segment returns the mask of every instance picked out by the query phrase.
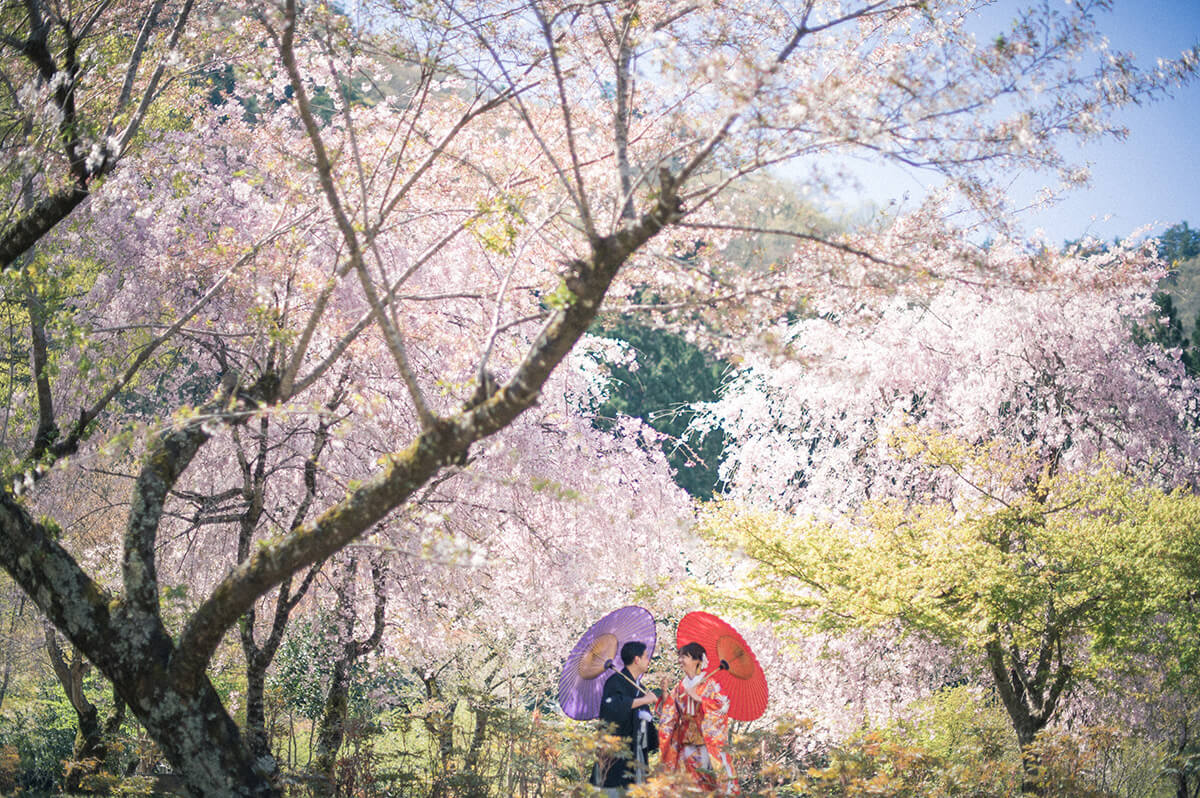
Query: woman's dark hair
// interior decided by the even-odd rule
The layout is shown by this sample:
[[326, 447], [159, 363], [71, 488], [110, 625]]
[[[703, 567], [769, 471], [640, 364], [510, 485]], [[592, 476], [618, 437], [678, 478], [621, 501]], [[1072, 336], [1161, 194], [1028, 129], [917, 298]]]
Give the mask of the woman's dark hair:
[[701, 644], [697, 642], [691, 642], [681, 646], [678, 650], [678, 654], [687, 656], [692, 659], [699, 661], [703, 659], [705, 655], [705, 650]]
[[640, 641], [629, 641], [622, 645], [620, 652], [620, 658], [626, 667], [637, 657], [640, 656], [645, 652], [647, 647], [645, 643]]

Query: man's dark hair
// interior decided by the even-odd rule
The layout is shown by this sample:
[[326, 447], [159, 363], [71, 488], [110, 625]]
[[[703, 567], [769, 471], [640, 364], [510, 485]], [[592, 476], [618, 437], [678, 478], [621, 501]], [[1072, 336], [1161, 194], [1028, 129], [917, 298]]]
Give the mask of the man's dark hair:
[[699, 642], [691, 642], [681, 646], [678, 650], [678, 654], [687, 656], [698, 661], [702, 660], [705, 655], [705, 649]]
[[640, 641], [629, 641], [622, 645], [620, 652], [620, 658], [623, 664], [628, 667], [636, 657], [640, 656], [646, 651], [647, 647], [645, 643]]

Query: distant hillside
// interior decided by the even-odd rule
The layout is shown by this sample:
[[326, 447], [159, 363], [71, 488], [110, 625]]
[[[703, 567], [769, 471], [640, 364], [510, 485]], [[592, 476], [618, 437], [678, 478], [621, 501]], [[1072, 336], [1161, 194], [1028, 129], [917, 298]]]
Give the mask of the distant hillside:
[[1177, 317], [1183, 327], [1184, 336], [1190, 338], [1197, 325], [1200, 308], [1200, 230], [1191, 229], [1187, 221], [1182, 221], [1166, 229], [1158, 238], [1158, 254], [1167, 263], [1172, 265], [1172, 272], [1161, 284], [1162, 290], [1169, 295]]
[[1197, 318], [1200, 313], [1200, 255], [1176, 263], [1171, 273], [1161, 284], [1164, 291], [1169, 294], [1178, 316], [1183, 325], [1185, 335], [1190, 337], [1196, 328]]

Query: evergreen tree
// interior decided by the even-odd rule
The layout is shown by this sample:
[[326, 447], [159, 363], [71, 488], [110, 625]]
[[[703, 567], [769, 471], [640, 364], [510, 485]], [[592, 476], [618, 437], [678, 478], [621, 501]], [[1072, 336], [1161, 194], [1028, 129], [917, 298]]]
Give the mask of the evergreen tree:
[[1200, 230], [1192, 230], [1185, 220], [1167, 229], [1159, 238], [1159, 256], [1169, 265], [1173, 267], [1178, 263], [1200, 255]]
[[685, 433], [694, 413], [692, 403], [715, 401], [728, 364], [707, 354], [677, 334], [627, 321], [609, 323], [594, 331], [601, 335], [626, 342], [636, 353], [635, 363], [611, 365], [612, 386], [606, 399], [595, 411], [595, 425], [602, 429], [612, 429], [619, 414], [639, 418], [665, 436], [663, 449], [673, 469], [675, 481], [696, 499], [711, 499], [718, 489], [718, 470], [724, 446], [724, 434], [716, 429], [699, 438]]

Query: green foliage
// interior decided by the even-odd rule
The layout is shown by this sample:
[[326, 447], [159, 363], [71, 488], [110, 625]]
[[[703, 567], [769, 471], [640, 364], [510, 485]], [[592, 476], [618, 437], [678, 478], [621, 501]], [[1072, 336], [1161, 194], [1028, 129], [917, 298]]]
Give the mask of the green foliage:
[[1002, 709], [977, 690], [966, 686], [944, 689], [909, 708], [909, 718], [882, 728], [865, 729], [827, 751], [800, 757], [790, 754], [809, 734], [807, 723], [791, 729], [786, 724], [735, 738], [735, 759], [750, 766], [742, 768], [742, 788], [747, 795], [843, 798], [872, 796], [948, 798], [955, 795], [976, 798], [998, 798], [1018, 795], [1021, 767], [1019, 754], [1008, 732]]
[[[863, 732], [831, 752], [826, 766], [811, 768], [792, 785], [793, 795], [826, 798], [1012, 798], [1021, 795], [1021, 757], [1011, 746], [998, 750], [979, 738], [984, 729], [951, 721], [943, 727], [936, 719], [895, 728]], [[1165, 798], [1172, 794], [1160, 775], [1160, 749], [1143, 739], [1103, 726], [1071, 732], [1058, 730], [1043, 732], [1030, 750], [1037, 763], [1034, 784], [1040, 795], [1050, 798]], [[949, 750], [942, 743], [948, 734], [967, 734]], [[963, 710], [979, 712], [979, 708], [969, 704]]]
[[724, 435], [716, 429], [697, 439], [687, 433], [692, 417], [691, 405], [715, 400], [729, 364], [708, 355], [679, 335], [626, 321], [609, 321], [598, 326], [594, 333], [627, 343], [636, 353], [636, 365], [611, 365], [613, 386], [605, 402], [595, 409], [596, 425], [602, 429], [612, 429], [619, 414], [638, 418], [666, 436], [663, 449], [674, 471], [675, 481], [693, 497], [703, 500], [711, 499], [718, 490], [718, 472], [724, 446]]
[[[470, 795], [479, 797], [594, 795], [587, 783], [596, 754], [612, 753], [622, 740], [601, 735], [594, 724], [581, 724], [556, 714], [544, 716], [538, 710], [508, 709], [493, 697], [466, 693], [451, 702], [413, 700], [406, 709], [373, 714], [376, 723], [351, 722], [346, 729], [346, 740], [335, 769], [334, 794], [366, 797]], [[288, 793], [294, 796], [326, 795], [329, 791], [306, 780], [301, 773], [286, 777], [296, 786]]]
[[[17, 447], [27, 446], [38, 426], [38, 404], [27, 329], [36, 321], [44, 333], [47, 351], [46, 377], [62, 383], [64, 367], [68, 362], [75, 381], [101, 383], [114, 381], [129, 365], [125, 356], [116, 356], [89, 329], [79, 311], [80, 301], [92, 288], [103, 266], [98, 262], [43, 252], [29, 261], [22, 270], [9, 270], [0, 275], [0, 374], [0, 401], [6, 408], [0, 435], [0, 462], [10, 467], [20, 462], [28, 452]], [[151, 417], [163, 406], [200, 403], [211, 395], [219, 379], [173, 349], [162, 349], [120, 393], [109, 412]], [[131, 351], [149, 342], [155, 334], [148, 329], [132, 329], [123, 333]], [[51, 429], [49, 443], [64, 431]]]
[[582, 495], [577, 490], [567, 487], [556, 481], [546, 478], [534, 476], [530, 480], [530, 488], [536, 493], [540, 493], [545, 492], [552, 496], [556, 499], [562, 501], [578, 501], [582, 499]]
[[1019, 794], [1021, 775], [1020, 754], [1011, 736], [1003, 709], [992, 698], [966, 685], [942, 689], [908, 708], [908, 717], [883, 728], [864, 730], [830, 752], [825, 764], [810, 769], [798, 779], [798, 793], [807, 796], [904, 796], [936, 798], [967, 796], [974, 798], [998, 798]]
[[1077, 731], [1054, 730], [1041, 733], [1031, 748], [1031, 753], [1038, 764], [1036, 782], [1045, 795], [1078, 798], [1154, 798], [1172, 793], [1162, 777], [1163, 748], [1115, 727], [1085, 727]]
[[959, 763], [949, 762], [917, 744], [892, 740], [878, 732], [866, 732], [832, 752], [827, 767], [811, 769], [795, 786], [795, 794], [823, 798], [857, 798], [861, 796], [886, 796], [890, 798], [947, 798], [951, 796], [971, 796], [975, 798], [999, 798], [1014, 795], [1013, 791], [1005, 789], [997, 791], [991, 781], [990, 763], [978, 761], [967, 763], [965, 782], [957, 780]]
[[1190, 228], [1188, 222], [1184, 221], [1169, 228], [1158, 237], [1158, 254], [1168, 265], [1173, 267], [1182, 262], [1200, 256], [1200, 230], [1194, 230]]
[[[878, 728], [866, 728], [823, 752], [795, 755], [811, 732], [807, 723], [783, 724], [735, 736], [731, 753], [740, 766], [740, 783], [745, 796], [824, 798], [1011, 798], [1021, 795], [1023, 773], [1021, 755], [1007, 730], [1004, 711], [992, 695], [969, 685], [945, 688], [907, 708], [907, 718]], [[1162, 747], [1130, 733], [1104, 727], [1074, 730], [1046, 730], [1030, 750], [1038, 764], [1035, 783], [1041, 795], [1053, 798], [1165, 798], [1173, 792], [1159, 775]], [[666, 789], [646, 791], [649, 796], [673, 796], [680, 793]]]
[[1171, 295], [1167, 293], [1159, 292], [1154, 295], [1153, 299], [1156, 309], [1154, 316], [1134, 325], [1133, 338], [1140, 343], [1155, 343], [1166, 349], [1179, 349], [1180, 357], [1188, 373], [1193, 376], [1200, 374], [1200, 331], [1193, 324], [1193, 335], [1189, 338]]
[[[23, 443], [29, 440], [38, 422], [31, 349], [27, 332], [34, 321], [45, 334], [48, 361], [45, 371], [48, 378], [57, 378], [63, 358], [70, 358], [81, 379], [91, 379], [106, 366], [104, 357], [77, 317], [77, 300], [89, 290], [99, 273], [99, 265], [94, 262], [68, 259], [41, 254], [28, 260], [23, 270], [9, 270], [0, 275], [0, 323], [3, 327], [3, 343], [0, 347], [0, 399], [8, 409], [5, 415], [6, 427], [0, 431], [0, 447], [7, 451], [12, 439]], [[16, 458], [25, 452], [3, 451], [5, 459]]]
[[1166, 348], [1178, 348], [1185, 349], [1189, 344], [1184, 332], [1183, 327], [1171, 296], [1161, 292], [1155, 294], [1153, 298], [1156, 309], [1156, 316], [1134, 326], [1134, 338], [1140, 342], [1154, 342]]
[[[504, 193], [497, 196], [479, 201], [476, 208], [476, 214], [468, 223], [468, 228], [486, 250], [502, 255], [510, 255], [519, 234], [527, 221], [523, 212], [524, 197]], [[547, 297], [547, 304], [551, 307], [562, 307], [553, 303]], [[569, 295], [564, 283], [559, 290]]]
[[[266, 683], [268, 692], [282, 702], [286, 711], [311, 721], [319, 720], [323, 714], [327, 688], [333, 671], [334, 641], [326, 636], [322, 630], [333, 628], [325, 613], [319, 612], [311, 618], [298, 618], [290, 623], [275, 658]], [[372, 668], [366, 660], [358, 659], [351, 668], [349, 698], [349, 716], [363, 718], [370, 717], [374, 711], [369, 695], [375, 691], [392, 696], [404, 696], [411, 692], [412, 682], [400, 673], [383, 666]]]
[[[0, 718], [0, 795], [6, 795], [8, 789], [19, 789], [21, 795], [61, 794], [63, 788], [113, 795], [151, 795], [149, 779], [125, 776], [137, 765], [151, 768], [161, 760], [161, 755], [132, 718], [125, 714], [120, 727], [105, 728], [102, 738], [103, 754], [74, 759], [79, 739], [79, 720], [57, 679], [48, 676], [41, 680], [22, 680], [7, 697]], [[89, 668], [83, 680], [83, 692], [102, 719], [114, 718], [110, 683], [97, 671]]]
[[[3, 742], [3, 760], [11, 764], [14, 752], [19, 764], [10, 777], [18, 789], [28, 791], [50, 791], [58, 788], [63, 772], [63, 763], [71, 759], [76, 732], [76, 717], [65, 697], [55, 683], [48, 681], [39, 685], [38, 693], [30, 698], [6, 702], [6, 710], [0, 717], [0, 738]], [[6, 778], [0, 770], [0, 784]]]
[[[853, 517], [833, 522], [726, 504], [713, 504], [702, 514], [702, 528], [714, 539], [745, 554], [752, 564], [747, 586], [730, 601], [776, 625], [835, 632], [897, 624], [904, 632], [919, 632], [971, 657], [990, 674], [1019, 741], [1036, 745], [1058, 710], [1060, 696], [1088, 685], [1112, 684], [1113, 677], [1152, 675], [1186, 701], [1195, 699], [1196, 684], [1191, 671], [1200, 655], [1200, 622], [1196, 605], [1200, 582], [1200, 497], [1182, 489], [1167, 494], [1099, 464], [1092, 473], [1049, 475], [1029, 452], [998, 444], [971, 444], [947, 435], [908, 432], [890, 441], [900, 456], [935, 469], [949, 469], [977, 489], [974, 499], [875, 502]], [[926, 781], [913, 782], [908, 772], [938, 772], [979, 752], [939, 749], [925, 737], [917, 754], [907, 740], [864, 741], [829, 775], [844, 786], [846, 772], [885, 795], [925, 794]], [[1066, 743], [1022, 760], [1025, 785], [1068, 783], [1044, 768], [1047, 762], [1093, 755], [1098, 743]], [[1097, 775], [1051, 794], [1104, 795], [1106, 775]], [[1137, 758], [1119, 754], [1113, 743], [1106, 762]], [[1079, 764], [1066, 766], [1063, 774], [1084, 772]], [[853, 795], [837, 791], [812, 794]]]
[[972, 783], [979, 788], [986, 783], [989, 790], [1002, 793], [1020, 781], [1020, 754], [1012, 737], [1008, 719], [1003, 708], [994, 697], [971, 685], [960, 685], [941, 689], [907, 709], [911, 717], [899, 721], [883, 735], [897, 743], [914, 744], [919, 741], [928, 752], [947, 764], [940, 776], [943, 789], [952, 790], [954, 785]]
[[567, 287], [565, 280], [560, 280], [558, 284], [554, 290], [542, 296], [541, 300], [545, 307], [554, 310], [562, 310], [569, 306], [576, 298], [575, 294]]
[[18, 782], [18, 777], [21, 771], [21, 761], [19, 752], [15, 746], [7, 743], [0, 747], [0, 794], [7, 794], [16, 789]]
[[[1129, 657], [1143, 648], [1148, 619], [1171, 612], [1196, 587], [1195, 574], [1182, 566], [1200, 554], [1200, 499], [1185, 491], [1164, 494], [1106, 469], [1095, 474], [1043, 477], [1035, 489], [1001, 501], [985, 497], [955, 504], [882, 502], [871, 505], [850, 523], [832, 523], [730, 505], [714, 505], [704, 514], [703, 525], [710, 537], [745, 552], [756, 565], [745, 608], [777, 621], [787, 610], [805, 610], [806, 623], [828, 631], [873, 627], [899, 621], [905, 629], [923, 632], [949, 645], [979, 652], [995, 638], [1022, 650], [1036, 650], [1050, 631], [1063, 640], [1090, 640], [1092, 657], [1076, 656], [1073, 678], [1084, 678], [1103, 663], [1133, 666]], [[967, 445], [945, 436], [909, 442], [924, 449], [924, 455], [967, 475], [985, 490], [1011, 482], [1020, 467], [996, 447]]]
[[281, 696], [289, 709], [304, 718], [315, 721], [321, 717], [324, 705], [324, 688], [333, 670], [326, 642], [319, 633], [319, 618], [310, 621], [306, 619], [297, 619], [291, 623], [275, 657], [274, 666], [268, 677], [267, 686], [272, 693]]
[[[1170, 297], [1173, 312], [1179, 320], [1188, 350], [1200, 349], [1200, 342], [1196, 338], [1199, 327], [1195, 322], [1200, 314], [1200, 231], [1190, 229], [1187, 222], [1181, 222], [1165, 231], [1158, 239], [1158, 254], [1171, 271], [1160, 283], [1161, 290]], [[1191, 363], [1190, 368], [1195, 373], [1196, 363]], [[1193, 359], [1199, 357], [1192, 352]]]

